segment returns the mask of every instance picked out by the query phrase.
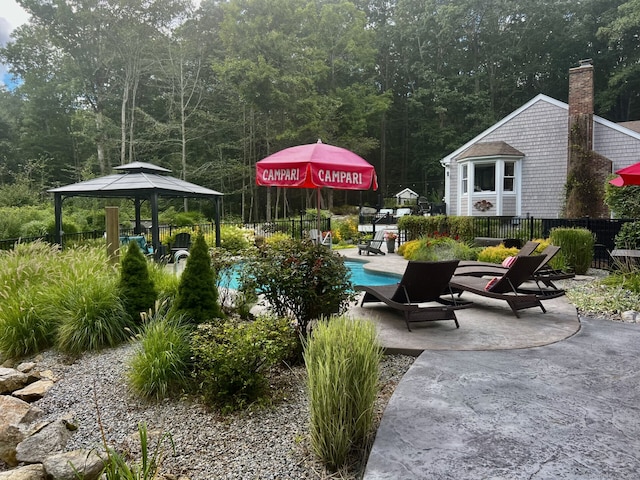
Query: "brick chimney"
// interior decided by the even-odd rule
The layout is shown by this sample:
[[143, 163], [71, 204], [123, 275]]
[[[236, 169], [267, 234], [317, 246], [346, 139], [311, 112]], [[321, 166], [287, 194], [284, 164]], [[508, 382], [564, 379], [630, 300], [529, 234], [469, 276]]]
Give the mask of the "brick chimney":
[[594, 103], [593, 67], [591, 58], [579, 61], [579, 66], [569, 70], [569, 96], [568, 100], [569, 108], [569, 127], [570, 149], [571, 147], [571, 131], [577, 123], [583, 131], [583, 135], [585, 143], [583, 146], [586, 150], [593, 150], [593, 125]]

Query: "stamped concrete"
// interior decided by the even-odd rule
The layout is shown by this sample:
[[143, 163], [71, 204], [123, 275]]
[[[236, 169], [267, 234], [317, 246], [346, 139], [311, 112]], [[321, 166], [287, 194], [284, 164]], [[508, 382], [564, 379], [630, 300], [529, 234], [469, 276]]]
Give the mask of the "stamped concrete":
[[[477, 303], [473, 308], [459, 311], [460, 329], [451, 322], [432, 322], [414, 326], [409, 333], [401, 316], [381, 305], [351, 308], [351, 315], [374, 319], [383, 345], [389, 350], [419, 355], [396, 389], [385, 411], [372, 448], [364, 476], [364, 480], [529, 479], [569, 479], [573, 480], [638, 479], [640, 468], [640, 325], [585, 318], [579, 320], [574, 307], [564, 298], [545, 301], [546, 314], [535, 308], [520, 312], [521, 318], [516, 318], [505, 303], [466, 294], [462, 297]], [[388, 272], [403, 273], [406, 262], [396, 255], [361, 257], [368, 262], [366, 268]], [[352, 252], [346, 251], [345, 256], [356, 257]]]

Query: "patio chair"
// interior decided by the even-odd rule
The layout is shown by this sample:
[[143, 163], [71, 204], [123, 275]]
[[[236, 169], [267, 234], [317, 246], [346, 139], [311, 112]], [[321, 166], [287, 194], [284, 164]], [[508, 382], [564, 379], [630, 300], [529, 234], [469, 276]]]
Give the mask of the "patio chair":
[[[558, 293], [562, 290], [553, 283], [555, 281], [574, 278], [575, 274], [570, 272], [566, 272], [552, 268], [549, 263], [560, 250], [560, 246], [548, 245], [541, 253], [544, 257], [542, 262], [532, 275], [530, 279], [538, 285], [537, 293], [553, 294]], [[459, 266], [456, 270], [455, 275], [463, 275], [479, 277], [486, 276], [499, 276], [504, 274], [509, 269], [497, 264], [482, 264]], [[520, 291], [532, 291], [532, 289], [527, 289], [521, 288]], [[544, 284], [543, 288], [540, 284]]]
[[191, 234], [184, 232], [176, 234], [174, 241], [170, 244], [171, 253], [174, 254], [180, 251], [188, 251], [191, 245]]
[[330, 230], [324, 235], [317, 229], [311, 229], [309, 232], [309, 237], [313, 243], [319, 245], [323, 245], [332, 248], [332, 238]]
[[[527, 241], [523, 247], [517, 252], [516, 256], [528, 256], [533, 254], [540, 242], [531, 241]], [[460, 261], [459, 267], [476, 267], [480, 266], [495, 267], [501, 267], [501, 265], [497, 263], [476, 261], [470, 260]]]
[[358, 254], [361, 255], [364, 251], [368, 256], [370, 253], [384, 255], [386, 254], [380, 249], [384, 241], [384, 230], [378, 230], [375, 234], [373, 240], [369, 240], [365, 242], [367, 243], [358, 244]]
[[[354, 290], [366, 292], [361, 301], [361, 306], [370, 302], [382, 302], [396, 311], [403, 313], [407, 328], [411, 332], [410, 323], [445, 320], [454, 320], [457, 329], [459, 325], [455, 312], [458, 309], [470, 307], [472, 302], [461, 301], [454, 296], [448, 285], [458, 263], [458, 260], [433, 262], [413, 261], [408, 262], [405, 272], [398, 283], [392, 285], [374, 286], [356, 285]], [[442, 298], [448, 293], [450, 299]], [[430, 303], [433, 305], [420, 305]]]
[[487, 278], [462, 275], [454, 275], [449, 284], [453, 291], [458, 291], [460, 296], [466, 291], [482, 296], [506, 301], [515, 315], [519, 317], [518, 311], [524, 309], [535, 307], [540, 307], [542, 311], [546, 311], [540, 300], [558, 297], [563, 295], [565, 291], [559, 290], [551, 294], [523, 290], [522, 285], [531, 279], [534, 273], [544, 260], [544, 255], [517, 257], [509, 269], [500, 276], [493, 277], [489, 282]]

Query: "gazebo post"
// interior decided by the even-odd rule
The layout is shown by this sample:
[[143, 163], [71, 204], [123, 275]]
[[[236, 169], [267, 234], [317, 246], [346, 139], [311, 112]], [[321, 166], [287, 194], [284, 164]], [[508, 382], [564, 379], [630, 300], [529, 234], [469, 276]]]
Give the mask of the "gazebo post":
[[154, 250], [154, 256], [157, 260], [160, 259], [163, 253], [162, 251], [159, 234], [159, 225], [158, 202], [158, 196], [157, 192], [153, 192], [150, 198], [151, 208], [151, 223], [152, 243]]
[[54, 235], [55, 241], [62, 249], [62, 239], [63, 233], [62, 228], [62, 195], [59, 193], [54, 193], [54, 205], [55, 227], [55, 233]]
[[221, 240], [220, 217], [220, 206], [222, 197], [218, 196], [219, 197], [215, 197], [215, 221], [216, 247], [221, 247]]
[[140, 197], [136, 196], [134, 200], [135, 214], [135, 226], [134, 233], [138, 235], [142, 234], [141, 213], [141, 201]]

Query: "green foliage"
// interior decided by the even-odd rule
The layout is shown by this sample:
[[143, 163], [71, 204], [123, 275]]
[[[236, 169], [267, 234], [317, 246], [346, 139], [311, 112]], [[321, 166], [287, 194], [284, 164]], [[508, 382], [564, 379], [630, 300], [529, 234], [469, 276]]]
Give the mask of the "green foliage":
[[369, 322], [340, 316], [321, 322], [314, 328], [313, 335], [305, 344], [304, 353], [307, 376], [310, 412], [310, 429], [312, 449], [331, 470], [336, 470], [344, 464], [350, 452], [364, 445], [371, 430], [374, 412], [373, 407], [377, 393], [378, 373], [382, 350], [377, 341], [375, 326]]
[[157, 292], [157, 298], [159, 303], [166, 304], [173, 302], [178, 290], [180, 279], [172, 270], [168, 270], [164, 264], [156, 262], [151, 262], [148, 266], [149, 277]]
[[359, 235], [358, 228], [358, 216], [350, 216], [341, 220], [332, 221], [332, 229], [334, 241], [340, 242], [344, 242], [357, 240]]
[[604, 200], [606, 204], [613, 213], [616, 218], [640, 218], [640, 186], [631, 185], [622, 187], [613, 186], [607, 181], [605, 184], [605, 193]]
[[414, 240], [423, 237], [431, 237], [439, 235], [446, 235], [452, 238], [470, 242], [473, 238], [473, 219], [470, 217], [437, 215], [428, 217], [412, 215], [402, 216], [398, 221], [398, 230], [407, 230], [407, 240]]
[[188, 384], [191, 363], [190, 330], [180, 317], [172, 317], [162, 313], [158, 313], [149, 316], [140, 335], [140, 347], [130, 361], [128, 376], [129, 384], [135, 392], [147, 399], [161, 400], [181, 393]]
[[425, 237], [405, 243], [398, 248], [398, 253], [408, 260], [430, 261], [459, 259], [460, 260], [473, 260], [477, 258], [479, 248], [475, 248], [464, 242], [457, 241], [447, 236], [437, 235], [433, 237]]
[[257, 400], [266, 394], [267, 381], [265, 375], [267, 369], [292, 356], [297, 349], [298, 338], [288, 320], [265, 316], [257, 318], [254, 322], [247, 322], [230, 319], [221, 324], [200, 324], [192, 337], [191, 346], [194, 357], [194, 369], [199, 391], [207, 401], [226, 410], [241, 408]]
[[135, 321], [140, 321], [140, 312], [145, 312], [154, 306], [157, 297], [157, 293], [149, 274], [148, 262], [137, 243], [133, 241], [128, 243], [128, 247], [122, 258], [121, 263], [119, 287], [121, 298], [128, 315]]
[[558, 262], [571, 269], [577, 274], [585, 274], [591, 266], [593, 260], [595, 239], [593, 233], [586, 229], [582, 228], [553, 228], [550, 233], [550, 240], [552, 244], [562, 248], [556, 256], [559, 257]]
[[202, 213], [196, 210], [186, 212], [182, 211], [177, 211], [173, 205], [159, 212], [159, 221], [162, 223], [172, 225], [179, 227], [188, 227], [202, 223], [206, 220]]
[[[40, 201], [39, 192], [34, 191], [27, 182], [22, 181], [11, 184], [5, 184], [0, 187], [0, 207], [18, 207], [35, 205]], [[10, 237], [1, 237], [5, 239]]]
[[49, 222], [53, 217], [53, 209], [49, 206], [45, 207], [37, 206], [30, 206], [26, 207], [0, 207], [0, 239], [17, 238], [22, 236], [22, 230], [24, 226], [32, 222]]
[[207, 245], [202, 234], [198, 234], [195, 239], [190, 249], [190, 254], [187, 259], [184, 271], [182, 272], [173, 309], [175, 313], [184, 313], [193, 323], [200, 323], [212, 320], [224, 316], [218, 303], [218, 293], [215, 280], [216, 275], [213, 270]]
[[306, 334], [309, 321], [328, 315], [345, 311], [354, 296], [348, 270], [341, 255], [321, 245], [315, 245], [310, 242], [291, 240], [272, 244], [266, 244], [260, 248], [258, 255], [247, 263], [246, 274], [243, 280], [243, 291], [256, 291], [264, 296], [269, 306], [277, 316], [293, 316], [296, 320], [302, 336]]
[[40, 237], [44, 236], [48, 234], [48, 225], [46, 221], [40, 220], [32, 220], [23, 225], [20, 230], [20, 237]]
[[95, 270], [92, 275], [79, 275], [62, 282], [51, 290], [50, 316], [58, 320], [58, 330], [56, 338], [56, 345], [59, 350], [73, 355], [77, 355], [88, 350], [96, 350], [117, 345], [128, 339], [131, 333], [131, 320], [124, 307], [118, 293], [118, 280], [116, 275], [111, 272], [99, 271]]
[[146, 424], [140, 423], [138, 426], [141, 454], [141, 459], [139, 463], [132, 465], [127, 460], [124, 455], [109, 447], [103, 432], [103, 442], [107, 456], [104, 468], [100, 477], [106, 480], [153, 480], [157, 478], [159, 468], [162, 462], [162, 458], [163, 450], [162, 445], [165, 440], [169, 440], [175, 454], [175, 447], [171, 435], [167, 433], [163, 433], [157, 441], [155, 448], [152, 450], [150, 446]]
[[251, 246], [253, 245], [254, 241], [253, 236], [253, 232], [246, 229], [243, 229], [236, 226], [228, 225], [221, 225], [221, 247], [233, 254], [241, 254]]
[[615, 247], [621, 249], [640, 249], [640, 222], [636, 221], [637, 222], [629, 222], [622, 225], [619, 232], [615, 238]]

